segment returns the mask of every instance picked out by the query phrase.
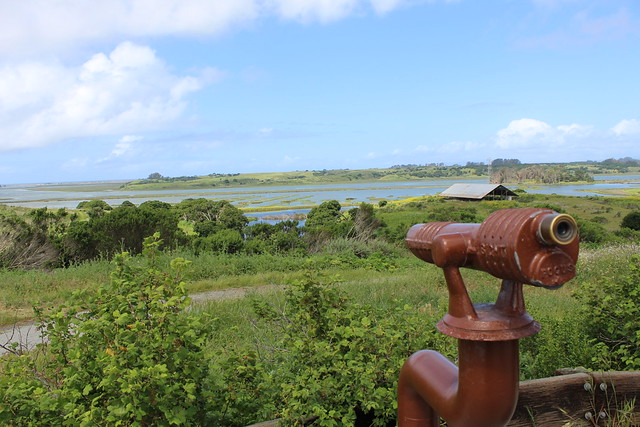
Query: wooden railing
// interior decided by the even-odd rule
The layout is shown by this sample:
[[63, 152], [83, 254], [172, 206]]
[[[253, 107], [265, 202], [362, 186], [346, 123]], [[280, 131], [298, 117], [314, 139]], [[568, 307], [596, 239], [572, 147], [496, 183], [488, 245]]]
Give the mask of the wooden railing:
[[[599, 426], [640, 426], [640, 371], [625, 371], [623, 372], [581, 372], [534, 380], [520, 382], [518, 403], [514, 414], [508, 426], [512, 427]], [[278, 419], [253, 425], [253, 427], [274, 427], [278, 425]], [[620, 413], [625, 407], [628, 412]]]
[[[640, 425], [640, 371], [625, 371], [623, 372], [584, 372], [521, 382], [519, 389], [519, 398], [516, 410], [508, 426], [518, 427], [531, 426], [561, 426], [565, 425], [578, 426], [599, 426], [610, 425], [635, 426]], [[622, 421], [625, 419], [629, 422], [612, 423], [612, 419]]]

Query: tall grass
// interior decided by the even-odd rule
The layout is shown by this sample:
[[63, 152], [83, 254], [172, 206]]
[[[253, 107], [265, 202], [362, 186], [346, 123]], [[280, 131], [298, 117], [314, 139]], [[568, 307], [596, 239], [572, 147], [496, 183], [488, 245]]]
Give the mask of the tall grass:
[[33, 317], [32, 306], [55, 306], [65, 302], [74, 291], [81, 289], [89, 289], [96, 288], [98, 284], [107, 282], [112, 269], [110, 262], [106, 260], [96, 260], [82, 263], [69, 268], [46, 271], [42, 270], [30, 270], [26, 271], [12, 270], [0, 270], [0, 325], [6, 325]]

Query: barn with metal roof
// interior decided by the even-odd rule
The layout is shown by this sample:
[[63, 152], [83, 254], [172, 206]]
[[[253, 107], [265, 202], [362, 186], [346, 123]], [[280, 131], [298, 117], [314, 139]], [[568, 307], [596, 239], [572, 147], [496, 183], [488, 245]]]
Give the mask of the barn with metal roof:
[[466, 200], [481, 200], [490, 199], [488, 200], [504, 199], [509, 200], [517, 196], [517, 194], [500, 184], [468, 184], [460, 183], [458, 184], [454, 184], [446, 190], [440, 193], [440, 196], [445, 197]]

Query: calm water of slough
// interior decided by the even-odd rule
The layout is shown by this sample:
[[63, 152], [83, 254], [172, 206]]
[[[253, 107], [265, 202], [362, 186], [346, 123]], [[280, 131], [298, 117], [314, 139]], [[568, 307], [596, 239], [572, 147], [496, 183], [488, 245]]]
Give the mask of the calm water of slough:
[[[240, 207], [266, 207], [271, 206], [290, 207], [293, 212], [299, 212], [296, 207], [315, 205], [328, 200], [337, 200], [342, 203], [356, 204], [360, 202], [375, 203], [379, 200], [396, 200], [427, 195], [436, 195], [455, 183], [486, 183], [486, 180], [432, 180], [427, 181], [360, 183], [296, 186], [219, 188], [178, 190], [143, 191], [121, 190], [100, 190], [101, 183], [94, 184], [97, 190], [93, 191], [87, 183], [77, 184], [16, 185], [0, 187], [0, 203], [8, 205], [35, 208], [47, 207], [51, 209], [64, 208], [74, 209], [82, 200], [102, 199], [114, 207], [126, 200], [138, 204], [151, 200], [158, 200], [170, 203], [177, 203], [185, 199], [202, 197], [218, 200], [225, 199]], [[531, 193], [581, 196], [594, 195], [602, 195], [601, 190], [630, 188], [640, 186], [640, 175], [621, 176], [596, 176], [596, 182], [591, 184], [541, 185], [526, 189]], [[615, 179], [618, 182], [607, 182]]]

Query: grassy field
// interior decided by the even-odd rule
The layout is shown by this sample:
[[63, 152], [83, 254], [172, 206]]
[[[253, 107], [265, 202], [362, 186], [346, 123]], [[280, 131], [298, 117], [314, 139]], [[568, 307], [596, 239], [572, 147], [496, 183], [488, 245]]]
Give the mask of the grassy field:
[[[380, 169], [343, 170], [302, 171], [234, 174], [214, 174], [202, 176], [150, 179], [135, 180], [126, 184], [121, 188], [140, 190], [186, 189], [190, 188], [195, 189], [221, 187], [301, 185], [328, 184], [343, 184], [353, 182], [390, 182], [438, 179], [475, 179], [486, 178], [488, 172], [487, 167], [482, 165], [468, 166], [443, 166], [430, 165], [426, 166], [402, 166]], [[561, 166], [569, 170], [579, 168], [587, 170], [593, 174], [620, 174], [620, 169], [610, 168], [603, 164], [585, 163], [574, 164], [548, 164], [539, 166]], [[636, 174], [640, 171], [640, 167], [630, 166], [625, 169], [625, 174]]]
[[[333, 240], [318, 253], [307, 255], [194, 254], [187, 250], [162, 252], [152, 261], [158, 277], [169, 277], [170, 260], [184, 257], [192, 262], [183, 277], [188, 293], [241, 288], [246, 291], [231, 298], [200, 300], [168, 323], [163, 315], [140, 316], [147, 321], [162, 319], [154, 328], [137, 329], [139, 322], [128, 323], [145, 307], [163, 307], [172, 299], [159, 292], [153, 299], [144, 290], [167, 289], [148, 286], [150, 276], [142, 275], [138, 281], [123, 280], [123, 275], [118, 276], [117, 287], [127, 283], [121, 296], [114, 286], [94, 300], [92, 305], [75, 306], [72, 313], [100, 309], [100, 316], [89, 315], [82, 333], [67, 335], [70, 342], [78, 340], [73, 354], [96, 355], [81, 363], [60, 358], [60, 341], [52, 339], [48, 347], [19, 357], [8, 355], [0, 358], [0, 398], [15, 411], [38, 407], [50, 411], [41, 383], [32, 379], [34, 373], [59, 372], [62, 365], [67, 378], [73, 378], [70, 372], [93, 373], [89, 378], [101, 378], [107, 370], [92, 371], [93, 364], [104, 363], [117, 368], [117, 377], [146, 382], [135, 362], [151, 359], [130, 354], [153, 350], [153, 357], [194, 356], [197, 366], [210, 366], [205, 382], [216, 392], [203, 394], [219, 403], [211, 404], [211, 416], [223, 415], [214, 425], [244, 425], [279, 417], [298, 404], [294, 394], [286, 394], [287, 387], [299, 387], [303, 411], [295, 420], [316, 414], [322, 407], [307, 394], [314, 388], [345, 394], [344, 408], [354, 408], [357, 390], [372, 390], [384, 397], [376, 405], [392, 413], [398, 372], [407, 356], [420, 349], [434, 349], [455, 362], [456, 340], [437, 332], [436, 325], [447, 310], [449, 295], [442, 270], [411, 255], [403, 246], [375, 240], [368, 242], [369, 256], [355, 256], [355, 249], [364, 243], [344, 238]], [[621, 305], [597, 307], [605, 298], [585, 300], [584, 295], [604, 288], [607, 298], [615, 295], [602, 286], [616, 282], [625, 286], [638, 261], [632, 261], [640, 251], [637, 238], [606, 245], [582, 245], [575, 278], [559, 289], [553, 290], [524, 286], [526, 309], [542, 326], [540, 333], [520, 340], [520, 380], [550, 377], [560, 368], [583, 368], [595, 371], [621, 369], [620, 358], [602, 346], [601, 338], [589, 323], [597, 308], [607, 315]], [[602, 224], [613, 235], [624, 213], [640, 209], [640, 200], [631, 198], [540, 197], [524, 194], [520, 201], [474, 202], [445, 201], [434, 197], [415, 198], [377, 208], [377, 216], [386, 222], [386, 230], [397, 229], [400, 239], [409, 225], [452, 214], [477, 222], [496, 209], [531, 206], [550, 207]], [[103, 283], [108, 282], [115, 267], [107, 260], [98, 260], [52, 271], [0, 271], [0, 326], [32, 318], [31, 305], [54, 309], [66, 302], [74, 291], [82, 289], [91, 294]], [[461, 272], [473, 303], [494, 302], [500, 287], [500, 280], [480, 271], [465, 269]], [[153, 340], [141, 344], [150, 334], [181, 319], [207, 324], [202, 332], [190, 326], [175, 336], [166, 332], [168, 346], [156, 353]], [[182, 351], [188, 336], [202, 341], [198, 354]], [[304, 283], [325, 284], [322, 293], [300, 292]], [[111, 393], [120, 400], [132, 383], [125, 381], [121, 390], [117, 381]], [[72, 396], [84, 396], [92, 391], [83, 380]], [[73, 316], [60, 312], [53, 316], [64, 326]], [[147, 260], [140, 256], [132, 258], [135, 265], [143, 265]], [[100, 396], [105, 396], [106, 382], [99, 381]], [[63, 394], [52, 388], [51, 398]], [[105, 331], [118, 330], [115, 339]], [[329, 402], [330, 410], [339, 406]], [[65, 380], [55, 384], [73, 384]], [[630, 322], [635, 327], [635, 315]]]
[[396, 168], [386, 169], [340, 170], [306, 171], [230, 174], [217, 174], [205, 176], [153, 179], [139, 180], [128, 183], [121, 188], [134, 190], [195, 189], [219, 187], [301, 185], [334, 184], [342, 184], [354, 182], [390, 182], [449, 178], [454, 177], [458, 179], [477, 179], [482, 176], [476, 169], [459, 167], [425, 167], [423, 168]]
[[[640, 208], [640, 199], [636, 198], [547, 196], [524, 194], [516, 201], [490, 201], [474, 202], [452, 201], [430, 196], [389, 203], [386, 207], [377, 209], [377, 214], [384, 222], [388, 231], [397, 238], [399, 254], [392, 260], [396, 264], [392, 272], [378, 271], [370, 267], [363, 269], [344, 260], [339, 254], [328, 254], [304, 257], [265, 255], [220, 255], [206, 254], [195, 256], [189, 253], [169, 253], [165, 257], [181, 256], [193, 262], [188, 282], [189, 292], [197, 292], [247, 286], [256, 286], [287, 283], [301, 278], [305, 270], [310, 269], [328, 274], [339, 274], [347, 281], [397, 281], [388, 289], [396, 289], [400, 292], [407, 287], [396, 280], [400, 277], [409, 282], [429, 267], [410, 256], [402, 247], [401, 241], [410, 225], [427, 221], [438, 220], [437, 215], [444, 213], [457, 212], [465, 215], [474, 222], [479, 222], [490, 213], [498, 209], [536, 206], [550, 208], [573, 215], [580, 220], [595, 222], [610, 234], [618, 230], [622, 219], [627, 213]], [[74, 291], [80, 289], [90, 289], [109, 280], [110, 263], [106, 260], [98, 260], [63, 269], [56, 269], [49, 271], [0, 271], [0, 326], [33, 317], [32, 305], [53, 306], [62, 303]]]
[[618, 230], [623, 217], [633, 210], [640, 209], [640, 197], [609, 197], [589, 196], [585, 197], [549, 195], [523, 194], [518, 198], [512, 201], [486, 201], [474, 202], [450, 200], [445, 200], [437, 196], [413, 198], [391, 203], [388, 208], [380, 210], [380, 214], [390, 229], [403, 224], [408, 225], [424, 222], [429, 212], [438, 211], [466, 211], [474, 213], [481, 218], [498, 209], [532, 207], [546, 207], [573, 215], [577, 218], [595, 222], [601, 225], [608, 231], [614, 231]]

